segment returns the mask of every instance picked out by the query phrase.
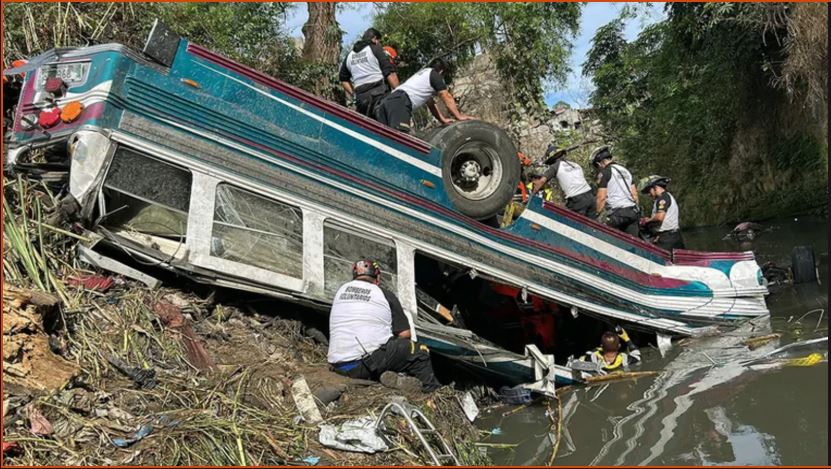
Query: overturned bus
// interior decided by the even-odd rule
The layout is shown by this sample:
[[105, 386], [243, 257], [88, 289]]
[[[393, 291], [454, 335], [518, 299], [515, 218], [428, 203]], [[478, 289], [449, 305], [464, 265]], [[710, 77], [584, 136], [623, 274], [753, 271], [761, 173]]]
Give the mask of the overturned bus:
[[[71, 206], [93, 241], [79, 250], [88, 261], [108, 268], [133, 269], [151, 263], [207, 283], [283, 298], [326, 311], [338, 286], [351, 278], [350, 265], [357, 258], [369, 256], [382, 263], [384, 282], [398, 293], [416, 337], [436, 352], [519, 383], [534, 381], [542, 388], [555, 379], [562, 384], [581, 380], [581, 374], [565, 365], [567, 356], [597, 343], [595, 325], [616, 324], [662, 338], [709, 333], [720, 325], [767, 315], [766, 286], [752, 252], [721, 253], [678, 250], [670, 252], [534, 197], [519, 218], [504, 229], [485, 222], [509, 203], [519, 181], [520, 165], [514, 145], [503, 131], [484, 122], [466, 121], [443, 128], [426, 141], [399, 132], [181, 39], [156, 23], [142, 54], [116, 44], [49, 51], [20, 67], [6, 70], [7, 76], [25, 73], [6, 154], [6, 170], [62, 177], [69, 187], [65, 206]], [[116, 250], [140, 261], [129, 267], [104, 254]]]

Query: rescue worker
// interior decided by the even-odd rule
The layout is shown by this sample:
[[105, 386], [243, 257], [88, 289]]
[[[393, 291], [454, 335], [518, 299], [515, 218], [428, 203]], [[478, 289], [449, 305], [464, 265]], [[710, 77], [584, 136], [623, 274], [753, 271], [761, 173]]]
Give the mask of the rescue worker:
[[566, 207], [570, 210], [591, 218], [597, 218], [597, 213], [595, 208], [596, 200], [579, 164], [565, 160], [566, 150], [552, 144], [548, 147], [545, 157], [547, 162], [551, 161], [550, 166], [543, 175], [532, 179], [533, 186], [537, 192], [551, 179], [556, 178], [566, 198]]
[[[587, 361], [598, 365], [601, 370], [606, 373], [628, 371], [630, 365], [640, 362], [641, 359], [640, 352], [630, 339], [626, 331], [619, 326], [615, 328], [617, 334], [610, 331], [605, 332], [601, 337], [601, 346], [592, 351], [587, 351], [585, 355], [579, 359], [582, 361]], [[622, 342], [626, 350], [625, 352], [620, 352]]]
[[365, 258], [352, 265], [353, 280], [342, 285], [335, 294], [329, 320], [330, 330], [328, 361], [336, 373], [356, 379], [374, 379], [389, 387], [427, 392], [437, 389], [441, 385], [435, 377], [428, 348], [411, 340], [410, 324], [397, 297], [388, 290], [380, 286], [381, 270], [377, 262]]
[[533, 184], [528, 182], [530, 178], [541, 175], [542, 171], [535, 167], [531, 159], [521, 152], [517, 152], [517, 156], [520, 161], [522, 169], [520, 175], [520, 180], [511, 202], [506, 207], [502, 213], [500, 223], [500, 228], [505, 228], [513, 223], [513, 221], [521, 215], [526, 206], [530, 196], [532, 196], [531, 190]]
[[653, 200], [652, 216], [641, 218], [640, 222], [641, 226], [657, 225], [656, 232], [652, 242], [665, 250], [684, 249], [685, 245], [680, 231], [679, 214], [679, 207], [675, 199], [666, 189], [667, 184], [671, 181], [670, 178], [654, 175], [646, 180], [641, 189], [642, 194], [649, 194]]
[[554, 198], [554, 192], [544, 181], [540, 181], [544, 176], [548, 168], [547, 168], [542, 164], [537, 164], [528, 168], [525, 173], [530, 181], [526, 185], [526, 191], [532, 196], [536, 196], [541, 198], [545, 201], [552, 201]]
[[391, 64], [397, 68], [400, 62], [400, 58], [398, 55], [397, 51], [394, 47], [390, 46], [384, 46], [383, 49], [389, 60]]
[[389, 94], [390, 90], [399, 86], [399, 82], [394, 61], [389, 52], [382, 47], [380, 43], [382, 35], [379, 31], [370, 27], [353, 47], [342, 63], [339, 72], [339, 79], [347, 97], [347, 101], [354, 101], [358, 112], [369, 117], [374, 117], [374, 111], [382, 99]]
[[411, 124], [413, 112], [425, 104], [436, 119], [444, 125], [450, 124], [452, 120], [444, 116], [433, 99], [434, 96], [439, 96], [452, 115], [459, 121], [474, 119], [460, 112], [453, 97], [448, 90], [443, 77], [448, 68], [448, 64], [441, 57], [431, 61], [428, 67], [420, 70], [393, 91], [390, 95], [383, 99], [376, 112], [376, 120], [397, 130], [409, 133], [411, 129]]
[[596, 212], [600, 214], [605, 208], [607, 215], [606, 224], [637, 237], [639, 233], [640, 210], [638, 204], [638, 193], [631, 174], [626, 168], [614, 162], [608, 146], [603, 146], [593, 151], [591, 158], [592, 165], [599, 171], [598, 189], [596, 196]]

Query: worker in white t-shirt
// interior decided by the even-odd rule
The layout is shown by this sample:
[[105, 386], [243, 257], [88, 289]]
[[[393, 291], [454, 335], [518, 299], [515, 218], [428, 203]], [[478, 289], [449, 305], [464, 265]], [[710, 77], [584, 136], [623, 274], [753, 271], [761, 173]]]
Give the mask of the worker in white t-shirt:
[[411, 129], [412, 116], [414, 111], [426, 104], [434, 117], [444, 125], [449, 124], [452, 120], [444, 116], [434, 101], [433, 96], [439, 96], [455, 119], [460, 121], [474, 119], [460, 112], [453, 97], [448, 90], [444, 78], [444, 74], [448, 68], [448, 64], [440, 57], [430, 62], [428, 67], [420, 70], [398, 87], [380, 103], [376, 112], [376, 120], [394, 129], [409, 133]]
[[545, 160], [549, 166], [545, 173], [532, 179], [534, 193], [540, 191], [550, 179], [556, 179], [565, 196], [566, 206], [569, 210], [579, 213], [593, 219], [597, 217], [595, 196], [585, 178], [581, 165], [565, 159], [567, 150], [551, 144], [546, 151]]
[[335, 294], [329, 320], [330, 330], [328, 361], [336, 373], [356, 379], [379, 379], [383, 385], [395, 388], [430, 392], [441, 386], [435, 377], [427, 347], [411, 340], [410, 324], [397, 297], [390, 291], [380, 286], [381, 270], [377, 262], [366, 259], [353, 264], [353, 280], [341, 286]]

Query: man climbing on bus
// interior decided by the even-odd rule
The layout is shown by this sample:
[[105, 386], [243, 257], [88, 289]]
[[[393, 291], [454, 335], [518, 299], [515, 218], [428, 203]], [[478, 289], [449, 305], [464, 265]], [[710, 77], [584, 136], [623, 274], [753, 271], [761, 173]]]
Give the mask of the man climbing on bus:
[[608, 145], [595, 149], [591, 157], [592, 164], [597, 168], [599, 175], [598, 187], [596, 197], [596, 213], [601, 213], [605, 208], [607, 216], [606, 224], [637, 237], [639, 233], [640, 210], [638, 204], [638, 193], [633, 181], [631, 173], [623, 166], [614, 162]]
[[581, 168], [578, 164], [565, 159], [566, 149], [558, 147], [552, 144], [548, 147], [545, 157], [545, 162], [550, 165], [543, 175], [532, 179], [534, 193], [541, 190], [548, 180], [556, 178], [565, 196], [567, 209], [579, 213], [593, 219], [597, 217], [595, 198]]
[[373, 118], [376, 107], [387, 94], [392, 90], [400, 85], [394, 61], [386, 47], [382, 47], [380, 43], [382, 36], [380, 32], [370, 27], [353, 47], [342, 63], [339, 72], [339, 80], [347, 95], [347, 101], [355, 100], [356, 110], [360, 113]]
[[647, 228], [654, 227], [655, 234], [651, 241], [665, 250], [684, 249], [685, 245], [680, 231], [679, 212], [679, 207], [674, 197], [665, 189], [671, 178], [653, 175], [643, 182], [641, 192], [650, 195], [654, 202], [651, 217], [641, 218], [640, 225]]
[[[581, 361], [594, 363], [601, 370], [606, 373], [628, 371], [628, 366], [637, 363], [641, 360], [640, 352], [630, 339], [626, 331], [618, 325], [615, 329], [616, 333], [609, 331], [605, 332], [601, 337], [601, 346], [592, 351], [587, 351], [585, 355], [579, 359]], [[621, 352], [621, 342], [625, 348], [625, 352]]]
[[390, 291], [380, 286], [381, 270], [378, 263], [368, 258], [352, 264], [353, 280], [341, 286], [335, 294], [329, 320], [330, 330], [328, 361], [336, 373], [353, 378], [379, 380], [386, 386], [402, 390], [430, 392], [441, 386], [433, 372], [429, 351], [426, 346], [411, 340], [410, 324], [397, 297]]
[[436, 58], [431, 61], [428, 67], [420, 70], [398, 87], [382, 101], [376, 112], [376, 119], [383, 124], [398, 130], [409, 133], [411, 129], [411, 124], [413, 112], [425, 104], [436, 119], [444, 125], [451, 123], [451, 119], [444, 116], [433, 99], [434, 95], [440, 97], [448, 110], [459, 121], [474, 119], [460, 112], [453, 97], [448, 90], [444, 78], [449, 66], [444, 59]]

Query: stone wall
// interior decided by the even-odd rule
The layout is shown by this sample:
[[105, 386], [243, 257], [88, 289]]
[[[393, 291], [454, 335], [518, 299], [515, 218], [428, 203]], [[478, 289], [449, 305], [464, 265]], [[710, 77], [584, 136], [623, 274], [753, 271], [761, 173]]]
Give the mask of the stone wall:
[[[480, 54], [471, 63], [459, 70], [450, 86], [451, 92], [456, 98], [462, 112], [475, 117], [498, 125], [506, 130], [513, 137], [520, 151], [534, 159], [540, 158], [547, 147], [553, 141], [562, 144], [572, 144], [595, 138], [592, 131], [598, 126], [588, 118], [589, 110], [562, 108], [535, 115], [523, 111], [523, 106], [513, 100], [512, 84], [501, 79], [497, 72], [495, 64], [488, 54]], [[518, 115], [525, 116], [519, 120], [511, 120], [510, 116], [515, 108]]]

